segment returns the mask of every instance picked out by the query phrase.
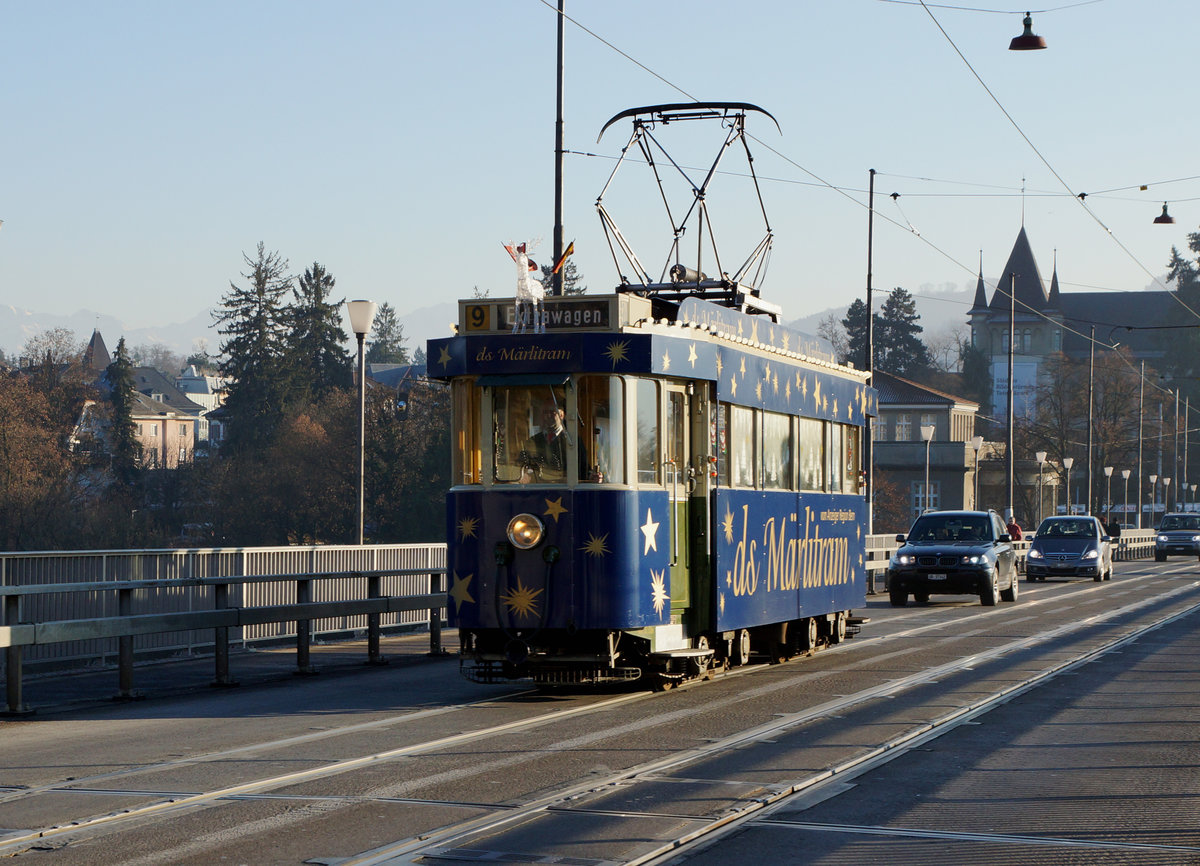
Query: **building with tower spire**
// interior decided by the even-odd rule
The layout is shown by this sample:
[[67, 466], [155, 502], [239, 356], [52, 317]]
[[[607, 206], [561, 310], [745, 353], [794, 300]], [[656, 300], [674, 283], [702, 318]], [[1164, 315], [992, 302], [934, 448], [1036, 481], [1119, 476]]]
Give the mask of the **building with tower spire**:
[[1011, 321], [1013, 352], [1014, 414], [1019, 418], [1033, 413], [1036, 406], [1036, 392], [1046, 358], [1059, 353], [1078, 359], [1088, 358], [1093, 325], [1098, 348], [1118, 344], [1129, 348], [1135, 358], [1143, 359], [1153, 367], [1163, 356], [1161, 332], [1138, 329], [1168, 324], [1175, 306], [1171, 291], [1107, 291], [1061, 292], [1056, 257], [1047, 291], [1024, 226], [1023, 225], [989, 299], [981, 265], [974, 300], [968, 315], [972, 343], [991, 360], [993, 407], [1007, 404], [1007, 370]]

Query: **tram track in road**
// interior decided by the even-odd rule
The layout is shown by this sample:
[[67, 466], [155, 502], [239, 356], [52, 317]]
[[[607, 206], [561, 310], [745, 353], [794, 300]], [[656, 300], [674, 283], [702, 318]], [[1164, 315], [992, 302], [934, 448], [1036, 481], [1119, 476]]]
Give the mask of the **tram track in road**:
[[[816, 719], [841, 713], [853, 707], [939, 680], [943, 676], [1025, 649], [1056, 641], [1067, 635], [1139, 611], [1197, 588], [1196, 582], [1103, 614], [1092, 616], [958, 660], [930, 668], [777, 719], [726, 738], [620, 771], [603, 780], [592, 779], [544, 798], [536, 799], [499, 815], [485, 815], [412, 840], [407, 840], [337, 861], [340, 866], [390, 866], [421, 861], [423, 857], [455, 859], [455, 851], [465, 845], [478, 855], [486, 838], [556, 809], [579, 813], [586, 808], [577, 801], [620, 787], [653, 782], [670, 771], [780, 735]], [[917, 747], [1051, 679], [1140, 638], [1144, 634], [1200, 610], [1198, 602], [1117, 637], [1025, 676], [1016, 682], [915, 726], [871, 748], [790, 784], [783, 785], [718, 818], [707, 821], [692, 820], [703, 825], [628, 859], [613, 861], [635, 866], [664, 863], [700, 842], [706, 844], [718, 834], [731, 832], [743, 823], [761, 816], [764, 809], [781, 806], [799, 796], [816, 794], [822, 786], [850, 780]], [[660, 813], [663, 821], [678, 821], [686, 817], [673, 813]], [[592, 813], [620, 817], [622, 813], [600, 810]], [[653, 812], [641, 811], [635, 817], [644, 818]]]
[[[520, 730], [531, 730], [593, 713], [666, 697], [646, 691], [623, 694], [526, 718], [335, 761], [296, 772], [273, 775], [240, 784], [195, 791], [112, 789], [104, 782], [201, 763], [237, 759], [355, 733], [384, 729], [420, 719], [432, 719], [458, 711], [512, 701], [528, 692], [516, 692], [478, 702], [422, 710], [393, 717], [247, 745], [228, 750], [73, 779], [68, 783], [11, 790], [0, 797], [0, 803], [53, 792], [138, 795], [154, 798], [154, 802], [117, 812], [100, 814], [0, 838], [0, 856], [53, 840], [71, 841], [114, 832], [153, 820], [235, 801], [281, 799], [317, 801], [322, 796], [278, 793], [302, 781], [312, 782], [410, 756], [466, 746]], [[779, 716], [768, 723], [602, 777], [596, 776], [520, 805], [459, 801], [446, 804], [489, 810], [474, 823], [460, 823], [421, 837], [412, 852], [429, 851], [453, 845], [453, 838], [478, 834], [557, 809], [572, 809], [574, 801], [678, 767], [784, 733], [799, 726], [902, 691], [1011, 652], [1055, 641], [1075, 631], [1170, 600], [1198, 586], [1192, 582], [1095, 616], [1081, 618], [1058, 628], [912, 673], [794, 713]], [[861, 670], [920, 651], [920, 646], [909, 641], [889, 650], [886, 644], [955, 626], [944, 618], [870, 638], [861, 637], [833, 648], [827, 659], [873, 651], [838, 667], [836, 672]], [[787, 673], [786, 677], [769, 678], [710, 702], [714, 710], [832, 674], [826, 670], [754, 665], [735, 669], [719, 678], [729, 680], [768, 672]], [[626, 719], [585, 736], [546, 744], [546, 750], [582, 748], [623, 735], [634, 728], [680, 724], [688, 713], [678, 711], [659, 714], [636, 724]], [[326, 798], [331, 804], [359, 801], [430, 803], [438, 800], [367, 794], [362, 796], [332, 795]], [[977, 613], [990, 619], [1015, 610], [1010, 606]], [[385, 863], [389, 860], [368, 858], [346, 862]], [[1029, 606], [1053, 601], [1055, 597], [1029, 600]], [[387, 856], [406, 856], [407, 848]], [[698, 683], [686, 688], [710, 688]], [[845, 768], [833, 771], [844, 776]]]

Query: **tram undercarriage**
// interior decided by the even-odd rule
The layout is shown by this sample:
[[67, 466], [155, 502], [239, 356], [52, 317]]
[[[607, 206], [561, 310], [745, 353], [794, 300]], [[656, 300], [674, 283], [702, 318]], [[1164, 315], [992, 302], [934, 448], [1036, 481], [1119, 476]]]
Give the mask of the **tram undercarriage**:
[[663, 691], [685, 682], [710, 678], [714, 673], [750, 663], [755, 656], [774, 664], [811, 654], [822, 647], [834, 645], [858, 633], [866, 619], [852, 616], [849, 610], [794, 621], [700, 636], [691, 640], [691, 646], [653, 652], [650, 639], [623, 631], [548, 629], [532, 630], [460, 629], [460, 673], [473, 682], [488, 684], [525, 680], [544, 686], [594, 686], [641, 681]]

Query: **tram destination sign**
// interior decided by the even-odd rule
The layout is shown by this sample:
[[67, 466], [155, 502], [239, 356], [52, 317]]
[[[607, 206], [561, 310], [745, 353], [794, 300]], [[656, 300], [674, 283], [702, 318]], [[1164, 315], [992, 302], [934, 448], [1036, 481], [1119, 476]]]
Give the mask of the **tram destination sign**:
[[[545, 332], [573, 330], [607, 330], [613, 327], [615, 320], [614, 311], [615, 297], [597, 298], [546, 298], [544, 302]], [[510, 332], [516, 319], [515, 301], [511, 299], [497, 300], [461, 301], [461, 329], [464, 333], [501, 332]], [[526, 330], [533, 331], [532, 324]]]

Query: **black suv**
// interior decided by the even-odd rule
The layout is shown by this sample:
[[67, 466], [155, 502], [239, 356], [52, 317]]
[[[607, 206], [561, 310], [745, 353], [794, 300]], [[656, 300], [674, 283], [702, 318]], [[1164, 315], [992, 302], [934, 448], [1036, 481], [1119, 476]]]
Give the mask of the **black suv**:
[[923, 514], [913, 524], [908, 535], [898, 535], [896, 540], [902, 544], [890, 560], [888, 571], [888, 587], [890, 603], [897, 607], [905, 606], [910, 592], [919, 604], [927, 602], [930, 594], [978, 594], [982, 605], [993, 606], [1000, 599], [1011, 602], [1017, 600], [1018, 586], [1016, 553], [1002, 521], [995, 511], [942, 511]]

